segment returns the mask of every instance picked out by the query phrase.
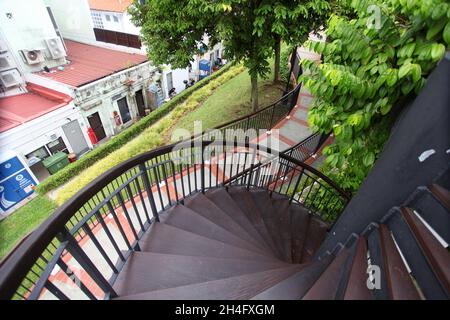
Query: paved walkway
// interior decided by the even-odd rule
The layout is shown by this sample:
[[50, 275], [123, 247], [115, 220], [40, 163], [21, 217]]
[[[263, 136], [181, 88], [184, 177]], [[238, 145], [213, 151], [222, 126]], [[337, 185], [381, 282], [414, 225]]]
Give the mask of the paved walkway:
[[[312, 97], [306, 89], [302, 88], [297, 104], [293, 109], [290, 115], [280, 121], [271, 131], [260, 136], [254, 141], [261, 145], [270, 147], [280, 151], [286, 150], [311, 135], [307, 120], [308, 110], [311, 103]], [[131, 244], [134, 240], [133, 227], [138, 233], [141, 229], [139, 219], [143, 221], [147, 220], [145, 216], [146, 212], [151, 215], [150, 205], [145, 192], [141, 196], [135, 196], [134, 201], [129, 201], [125, 204], [125, 208], [117, 207], [115, 211], [119, 224], [111, 213], [104, 219], [108, 229], [116, 241], [120, 251], [125, 252], [129, 249], [121, 234], [122, 230], [126, 235], [126, 237]], [[188, 192], [188, 184], [200, 186], [200, 170], [197, 165], [196, 169], [190, 168], [182, 174], [182, 179], [179, 174], [174, 179], [169, 179], [165, 182], [160, 183], [159, 193], [154, 185], [152, 191], [158, 210], [168, 205], [170, 201], [176, 202], [176, 193], [181, 197]], [[222, 156], [211, 159], [209, 168], [205, 168], [206, 188], [217, 183], [221, 183], [238, 170], [236, 165], [230, 165], [233, 161], [229, 156], [224, 162]], [[84, 299], [88, 298], [78, 289], [73, 280], [76, 278], [70, 278], [57, 266], [53, 270], [50, 280], [71, 299]], [[114, 274], [94, 244], [93, 240], [86, 236], [80, 240], [80, 245], [97, 267], [107, 278]], [[94, 292], [98, 298], [103, 298], [103, 292], [70, 255], [65, 255], [63, 260], [83, 283]], [[119, 254], [110, 241], [105, 229], [99, 225], [91, 227], [96, 239], [101, 243], [113, 263], [119, 262]], [[300, 48], [299, 53], [302, 58], [318, 60], [319, 56], [304, 49]], [[44, 289], [41, 295], [40, 299], [54, 299], [53, 295]], [[131, 226], [124, 213], [124, 208], [131, 219]], [[247, 164], [239, 164], [241, 168]], [[309, 161], [314, 161], [315, 157]]]

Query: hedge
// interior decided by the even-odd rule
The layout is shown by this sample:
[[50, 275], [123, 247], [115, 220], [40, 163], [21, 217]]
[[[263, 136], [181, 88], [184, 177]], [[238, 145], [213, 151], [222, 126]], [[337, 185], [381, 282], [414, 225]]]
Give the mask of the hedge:
[[83, 170], [89, 167], [98, 161], [124, 145], [143, 131], [169, 113], [179, 104], [185, 100], [197, 90], [203, 87], [221, 75], [231, 67], [235, 63], [229, 63], [218, 71], [196, 83], [191, 87], [186, 89], [169, 101], [165, 103], [160, 107], [141, 119], [130, 127], [113, 137], [107, 142], [99, 146], [75, 162], [70, 164], [38, 185], [36, 191], [42, 195], [61, 186]]

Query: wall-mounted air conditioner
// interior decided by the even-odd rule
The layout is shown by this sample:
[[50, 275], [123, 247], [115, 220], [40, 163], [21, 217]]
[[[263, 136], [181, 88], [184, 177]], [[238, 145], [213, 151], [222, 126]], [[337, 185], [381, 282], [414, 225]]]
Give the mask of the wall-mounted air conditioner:
[[53, 59], [57, 59], [65, 57], [67, 55], [63, 44], [60, 38], [56, 37], [57, 38], [53, 38], [47, 39], [45, 40], [47, 47]]
[[3, 87], [8, 88], [15, 86], [16, 86], [22, 83], [22, 80], [20, 74], [17, 69], [13, 69], [8, 71], [2, 72], [0, 74], [0, 83]]
[[13, 59], [10, 53], [7, 52], [5, 53], [0, 54], [0, 71], [2, 71], [10, 69], [15, 68], [15, 64]]
[[37, 49], [33, 50], [21, 50], [22, 53], [25, 60], [27, 64], [32, 65], [40, 63], [44, 61], [45, 61], [44, 55], [42, 51], [43, 50]]

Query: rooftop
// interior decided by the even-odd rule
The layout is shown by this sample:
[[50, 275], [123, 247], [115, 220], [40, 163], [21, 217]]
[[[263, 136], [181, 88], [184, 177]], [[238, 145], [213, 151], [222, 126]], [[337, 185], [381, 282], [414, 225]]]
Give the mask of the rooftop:
[[89, 4], [89, 7], [94, 10], [104, 11], [117, 12], [121, 13], [125, 12], [127, 8], [131, 5], [133, 1], [131, 0], [88, 0]]
[[50, 112], [58, 109], [68, 104], [72, 99], [67, 95], [30, 83], [26, 85], [29, 92], [23, 94], [2, 98], [0, 98], [0, 132], [4, 132], [22, 124], [30, 121]]
[[139, 64], [148, 61], [147, 57], [144, 55], [124, 52], [81, 43], [70, 40], [64, 40], [67, 48], [67, 59], [71, 62], [64, 66], [64, 70], [58, 70], [58, 68], [52, 68], [48, 73], [43, 71], [38, 73], [41, 76], [75, 87], [79, 87], [94, 81]]

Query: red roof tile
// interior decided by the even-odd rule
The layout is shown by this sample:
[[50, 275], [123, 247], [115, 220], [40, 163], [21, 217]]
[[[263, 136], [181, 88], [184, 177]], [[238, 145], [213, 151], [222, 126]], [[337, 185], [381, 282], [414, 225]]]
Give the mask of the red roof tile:
[[68, 96], [50, 89], [44, 88], [34, 84], [28, 84], [27, 88], [30, 92], [22, 94], [8, 97], [0, 98], [0, 132], [4, 132], [21, 124], [30, 121], [50, 112], [60, 108], [68, 104], [73, 99]]
[[42, 72], [37, 73], [40, 75], [71, 86], [78, 87], [102, 78], [133, 66], [148, 61], [145, 55], [129, 53], [103, 48], [97, 46], [85, 44], [69, 40], [65, 40], [68, 56], [70, 63], [64, 66], [64, 70], [61, 71], [56, 68], [51, 69], [50, 73]]
[[91, 9], [96, 10], [103, 11], [118, 12], [122, 13], [125, 12], [128, 7], [132, 4], [133, 0], [89, 0], [89, 5]]

